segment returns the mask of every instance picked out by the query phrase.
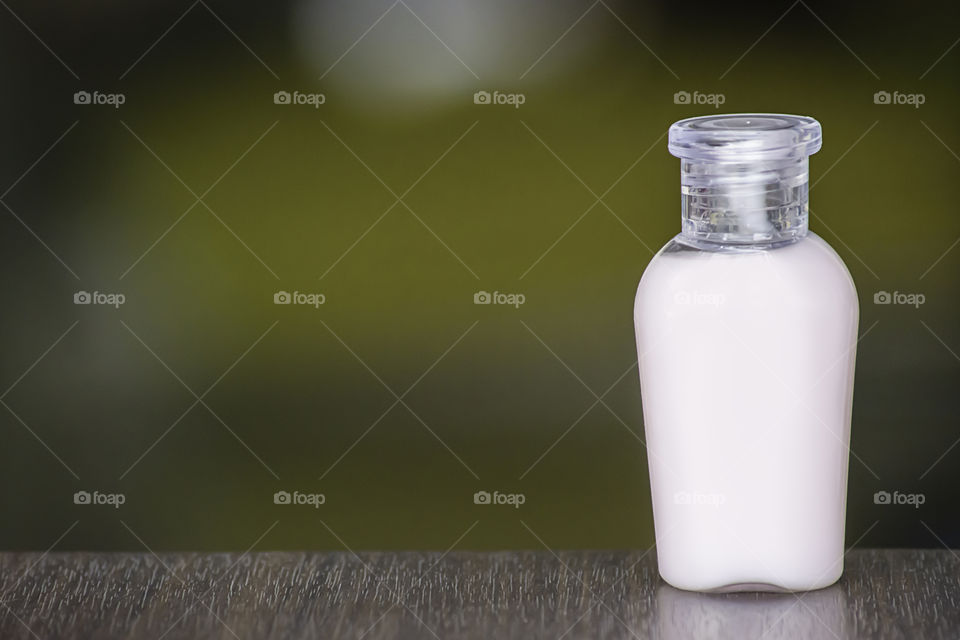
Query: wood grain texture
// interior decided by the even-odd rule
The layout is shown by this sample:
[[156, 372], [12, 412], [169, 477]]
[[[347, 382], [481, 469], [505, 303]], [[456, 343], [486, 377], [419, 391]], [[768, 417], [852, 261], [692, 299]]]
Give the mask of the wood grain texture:
[[848, 553], [844, 578], [832, 588], [800, 595], [701, 595], [671, 589], [659, 580], [652, 552], [590, 552], [414, 553], [261, 553], [241, 554], [25, 553], [0, 553], [0, 637], [5, 638], [369, 638], [649, 638], [672, 639], [715, 638], [747, 639], [960, 638], [960, 557], [946, 550], [855, 550]]

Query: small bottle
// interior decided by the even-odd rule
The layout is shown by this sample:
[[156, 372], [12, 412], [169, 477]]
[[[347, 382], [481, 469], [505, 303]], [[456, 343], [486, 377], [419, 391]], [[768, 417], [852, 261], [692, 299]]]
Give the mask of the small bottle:
[[669, 130], [669, 152], [681, 159], [682, 229], [650, 262], [639, 284], [635, 305], [635, 321], [659, 570], [665, 582], [682, 589], [700, 591], [801, 591], [821, 588], [836, 582], [842, 573], [847, 475], [854, 368], [859, 310], [855, 286], [844, 263], [825, 241], [808, 231], [808, 156], [821, 148], [821, 126], [810, 117], [770, 114], [734, 114], [692, 118], [676, 122]]

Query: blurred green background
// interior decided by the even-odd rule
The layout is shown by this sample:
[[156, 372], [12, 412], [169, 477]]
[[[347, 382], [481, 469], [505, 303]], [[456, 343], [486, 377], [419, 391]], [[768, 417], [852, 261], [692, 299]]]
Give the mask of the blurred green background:
[[[400, 548], [572, 548], [649, 547], [653, 531], [632, 320], [633, 291], [652, 253], [679, 231], [678, 161], [666, 153], [665, 131], [677, 119], [717, 111], [712, 104], [676, 104], [676, 92], [723, 97], [722, 111], [788, 112], [815, 116], [824, 126], [824, 148], [811, 159], [811, 228], [838, 249], [858, 285], [863, 333], [857, 365], [847, 540], [862, 546], [960, 546], [957, 391], [960, 380], [958, 153], [958, 8], [948, 3], [845, 6], [823, 2], [744, 5], [711, 3], [382, 1], [74, 3], [10, 1], [0, 12], [2, 250], [2, 438], [0, 547], [7, 549], [93, 549]], [[874, 492], [925, 493], [922, 508], [874, 505]], [[275, 491], [325, 494], [321, 508], [273, 504]], [[473, 493], [524, 493], [522, 507], [474, 505]], [[76, 491], [124, 494], [122, 507], [73, 504]], [[875, 305], [877, 291], [923, 293], [923, 306]], [[122, 307], [73, 304], [77, 291], [124, 294]], [[474, 305], [477, 291], [524, 294], [523, 306]], [[323, 293], [322, 306], [273, 304], [277, 291]], [[924, 95], [922, 106], [874, 103], [877, 91]], [[476, 91], [523, 94], [523, 105], [474, 103]], [[323, 105], [274, 103], [278, 91], [323, 94]], [[77, 92], [124, 95], [124, 104], [74, 104]]]

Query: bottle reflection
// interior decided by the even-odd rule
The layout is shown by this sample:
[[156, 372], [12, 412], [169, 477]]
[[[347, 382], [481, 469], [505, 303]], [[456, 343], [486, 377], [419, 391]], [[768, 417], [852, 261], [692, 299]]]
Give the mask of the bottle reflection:
[[845, 594], [838, 585], [812, 592], [774, 594], [768, 593], [704, 594], [685, 591], [665, 585], [658, 587], [655, 622], [658, 640], [697, 640], [701, 639], [722, 640], [792, 640], [823, 639], [844, 640], [850, 637]]

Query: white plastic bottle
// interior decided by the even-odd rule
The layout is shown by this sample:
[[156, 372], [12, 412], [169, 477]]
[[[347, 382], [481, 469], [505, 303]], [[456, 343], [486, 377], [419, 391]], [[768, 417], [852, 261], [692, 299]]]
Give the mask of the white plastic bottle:
[[838, 255], [820, 238], [808, 231], [808, 156], [821, 148], [821, 127], [815, 119], [766, 113], [694, 117], [674, 124], [669, 131], [669, 152], [681, 158], [682, 231], [655, 256], [643, 274], [636, 297], [635, 318], [646, 437], [660, 576], [680, 589], [703, 591], [795, 591], [817, 589], [834, 583], [842, 574], [848, 452], [859, 303], [851, 277]]

